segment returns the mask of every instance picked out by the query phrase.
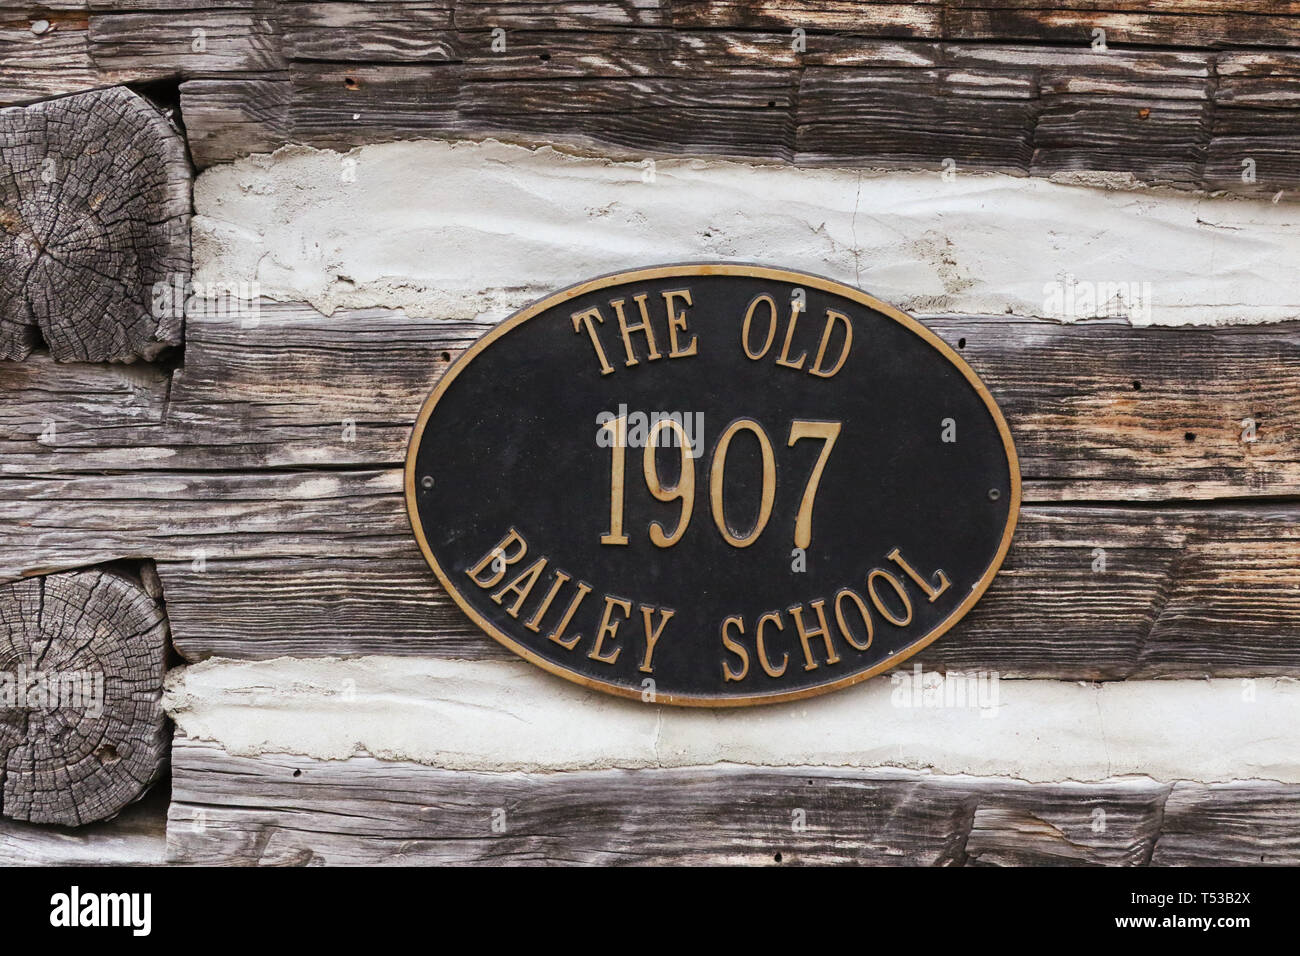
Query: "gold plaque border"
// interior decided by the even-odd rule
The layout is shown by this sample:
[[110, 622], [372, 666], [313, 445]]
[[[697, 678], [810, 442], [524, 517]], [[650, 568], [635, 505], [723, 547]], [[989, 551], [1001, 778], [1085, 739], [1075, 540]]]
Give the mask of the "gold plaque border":
[[788, 282], [842, 296], [892, 318], [929, 344], [961, 371], [985, 404], [998, 427], [1009, 464], [1011, 488], [1007, 522], [997, 553], [980, 580], [961, 604], [929, 632], [880, 664], [842, 679], [795, 691], [722, 697], [656, 693], [653, 703], [695, 707], [736, 707], [799, 700], [844, 688], [876, 676], [915, 655], [943, 635], [973, 607], [990, 585], [1009, 551], [1021, 504], [1021, 478], [1015, 446], [1007, 424], [988, 389], [966, 362], [932, 331], [902, 311], [846, 284], [808, 273], [740, 263], [707, 262], [657, 266], [599, 276], [564, 289], [520, 309], [487, 332], [453, 362], [423, 404], [410, 438], [405, 469], [405, 496], [409, 521], [423, 554], [442, 586], [474, 623], [501, 644], [529, 662], [572, 682], [621, 697], [641, 699], [642, 690], [588, 677], [543, 658], [511, 638], [479, 614], [452, 584], [432, 553], [419, 521], [415, 484], [415, 461], [426, 424], [441, 396], [471, 360], [500, 337], [547, 310], [592, 291], [616, 285], [681, 276], [741, 276]]

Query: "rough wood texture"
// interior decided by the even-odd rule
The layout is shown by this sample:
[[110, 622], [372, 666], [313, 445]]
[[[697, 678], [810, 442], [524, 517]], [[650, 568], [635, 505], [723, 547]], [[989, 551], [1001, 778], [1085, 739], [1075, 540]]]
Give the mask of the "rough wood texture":
[[169, 792], [165, 786], [159, 785], [151, 789], [141, 800], [125, 809], [114, 819], [70, 829], [0, 819], [0, 866], [148, 866], [164, 864], [166, 857], [166, 819], [169, 803]]
[[200, 167], [291, 142], [345, 148], [364, 142], [443, 135], [501, 135], [532, 140], [566, 140], [649, 154], [702, 153], [806, 164], [936, 167], [947, 159], [959, 168], [1042, 175], [1098, 170], [1131, 174], [1140, 181], [1269, 196], [1300, 189], [1300, 33], [1293, 4], [1203, 2], [1190, 11], [1177, 4], [1077, 0], [1050, 8], [1015, 0], [942, 0], [916, 4], [830, 0], [751, 3], [735, 0], [618, 0], [573, 3], [418, 0], [324, 2], [249, 0], [130, 3], [97, 0], [45, 15], [38, 33], [34, 14], [18, 7], [0, 13], [0, 103], [18, 103], [110, 83], [166, 79], [181, 80], [182, 106]]
[[1162, 865], [1187, 866], [1222, 865], [1246, 866], [1272, 864], [1296, 866], [1300, 861], [1300, 828], [1296, 825], [1300, 807], [1300, 788], [1266, 781], [1227, 785], [1181, 785], [1175, 788], [1166, 804], [1160, 838], [1154, 850], [1153, 862]]
[[[0, 533], [0, 578], [128, 557], [157, 559], [178, 649], [190, 659], [377, 652], [491, 659], [507, 653], [472, 627], [438, 588], [415, 547], [404, 512], [400, 470], [413, 417], [442, 370], [489, 326], [415, 319], [377, 309], [321, 315], [306, 306], [262, 304], [256, 320], [211, 314], [190, 318], [184, 368], [57, 365], [41, 357], [0, 367], [0, 497], [14, 518]], [[1290, 424], [1300, 416], [1300, 383], [1294, 376], [1300, 332], [1296, 324], [1218, 328], [1135, 328], [1111, 322], [1064, 325], [1038, 320], [945, 317], [925, 320], [982, 374], [1012, 425], [1025, 478], [1026, 504], [1012, 551], [992, 589], [960, 626], [924, 654], [927, 666], [1076, 679], [1300, 674], [1300, 543], [1293, 500], [1300, 491], [1300, 438]], [[1255, 420], [1254, 442], [1243, 440], [1245, 418]]]
[[[456, 355], [492, 326], [481, 323], [416, 320], [383, 308], [339, 312], [327, 318], [306, 305], [262, 303], [255, 317], [200, 313], [189, 317], [184, 366], [169, 377], [164, 369], [55, 368], [38, 355], [24, 366], [0, 365], [0, 475], [152, 470], [167, 471], [400, 466], [418, 405]], [[1013, 429], [1029, 502], [1287, 498], [1300, 492], [1300, 382], [1292, 372], [1300, 358], [1300, 323], [1202, 328], [1136, 328], [1114, 320], [1066, 324], [1034, 319], [986, 317], [922, 317], [922, 321], [953, 346], [988, 384]]]
[[160, 701], [167, 643], [167, 623], [162, 609], [133, 582], [110, 572], [79, 572], [34, 579], [4, 586], [0, 595], [0, 815], [16, 820], [74, 826], [108, 819], [139, 798], [160, 773], [165, 762], [170, 734]]
[[168, 820], [168, 859], [179, 863], [265, 865], [360, 864], [764, 864], [983, 865], [1142, 864], [1149, 860], [1168, 786], [1145, 780], [1120, 783], [1037, 785], [1012, 781], [909, 773], [715, 767], [693, 769], [514, 774], [455, 772], [361, 756], [338, 762], [284, 755], [233, 756], [212, 744], [178, 737], [174, 753], [173, 801]]
[[0, 321], [0, 359], [23, 359], [43, 342], [57, 361], [134, 361], [181, 342], [183, 317], [179, 310], [156, 308], [155, 284], [185, 283], [189, 276], [190, 169], [182, 139], [149, 103], [126, 89], [118, 88], [0, 111]]

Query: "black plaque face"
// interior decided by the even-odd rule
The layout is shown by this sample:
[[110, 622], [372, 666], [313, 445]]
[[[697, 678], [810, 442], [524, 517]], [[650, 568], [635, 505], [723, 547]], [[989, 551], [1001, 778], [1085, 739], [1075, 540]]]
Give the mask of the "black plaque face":
[[805, 274], [732, 263], [659, 267], [594, 279], [532, 304], [494, 328], [454, 363], [422, 407], [407, 456], [406, 495], [415, 535], [439, 580], [471, 619], [502, 644], [554, 674], [619, 695], [678, 705], [724, 706], [789, 700], [846, 686], [894, 666], [942, 635], [979, 599], [1007, 554], [1020, 502], [1020, 477], [1012, 440], [997, 406], [971, 369], [935, 335], [899, 311], [843, 284]]

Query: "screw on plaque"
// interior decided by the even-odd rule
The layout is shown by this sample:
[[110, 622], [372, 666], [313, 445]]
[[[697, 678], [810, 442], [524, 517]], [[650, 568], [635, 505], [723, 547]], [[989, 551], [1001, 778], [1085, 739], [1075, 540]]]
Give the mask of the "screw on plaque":
[[1000, 490], [995, 488], [988, 491], [988, 496], [991, 501], [995, 501], [999, 500], [1000, 496]]
[[426, 490], [428, 490], [432, 488], [434, 484], [434, 480], [432, 476], [427, 475], [422, 477], [421, 482], [422, 487]]

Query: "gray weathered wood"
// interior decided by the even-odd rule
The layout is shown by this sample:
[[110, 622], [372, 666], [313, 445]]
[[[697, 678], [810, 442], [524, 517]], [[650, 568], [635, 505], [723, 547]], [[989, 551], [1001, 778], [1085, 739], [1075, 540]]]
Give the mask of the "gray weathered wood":
[[1297, 866], [1300, 861], [1300, 787], [1268, 781], [1251, 781], [1231, 784], [1181, 784], [1175, 787], [1166, 804], [1159, 839], [1154, 848], [1153, 862], [1160, 865], [1183, 866], [1227, 865], [1243, 866], [1278, 865]]
[[26, 10], [0, 16], [0, 105], [120, 82], [183, 80], [182, 106], [200, 167], [292, 142], [340, 148], [384, 140], [490, 134], [530, 141], [575, 143], [646, 154], [704, 153], [800, 164], [935, 167], [947, 158], [963, 168], [1042, 176], [1097, 170], [1130, 174], [1139, 181], [1287, 199], [1300, 188], [1300, 34], [1293, 4], [1215, 2], [1190, 11], [1172, 3], [1076, 1], [1051, 8], [1024, 0], [950, 0], [913, 4], [826, 0], [753, 4], [736, 0], [599, 0], [575, 3], [420, 0], [309, 2], [301, 0], [154, 0], [134, 4], [99, 0], [48, 14], [49, 29], [34, 35]]
[[[917, 658], [931, 669], [995, 670], [1007, 676], [1098, 680], [1161, 677], [1300, 675], [1300, 598], [1294, 569], [1300, 565], [1300, 541], [1291, 529], [1299, 516], [1293, 508], [1176, 512], [1041, 506], [1026, 508], [1004, 569], [980, 603], [955, 629]], [[196, 550], [174, 552], [176, 542], [150, 542], [149, 548], [176, 556], [159, 564], [178, 650], [193, 660], [211, 656], [265, 659], [287, 654], [313, 656], [346, 653], [421, 654], [452, 658], [507, 658], [509, 653], [481, 634], [448, 600], [408, 539], [342, 531], [331, 554], [324, 542], [303, 539], [308, 530], [254, 539], [208, 534], [206, 563], [195, 561]], [[401, 499], [389, 497], [390, 522], [383, 522], [370, 504], [354, 506], [376, 530], [401, 524]], [[348, 557], [359, 549], [370, 555], [362, 560]]]
[[[454, 610], [421, 561], [405, 515], [401, 471], [336, 471], [254, 473], [153, 473], [11, 480], [0, 485], [15, 522], [5, 535], [6, 574], [122, 558], [156, 558], [177, 648], [192, 660], [215, 655], [242, 658], [351, 653], [429, 654], [447, 657], [502, 657], [506, 654]], [[1006, 675], [1092, 679], [1300, 674], [1299, 514], [1296, 505], [1266, 503], [1198, 509], [1026, 505], [1007, 564], [983, 599], [960, 625], [921, 656], [929, 667], [997, 670]], [[42, 562], [26, 567], [12, 562], [22, 557]]]
[[191, 10], [180, 16], [173, 11], [108, 13], [91, 16], [89, 38], [91, 55], [101, 76], [110, 83], [181, 77], [188, 78], [235, 73], [254, 73], [283, 69], [286, 63], [281, 51], [281, 38], [276, 20], [253, 10]]
[[49, 10], [42, 4], [39, 12], [33, 9], [15, 9], [0, 3], [0, 106], [73, 93], [103, 85], [91, 59], [87, 39], [89, 21], [85, 10]]
[[221, 162], [227, 162], [252, 153], [271, 152], [288, 141], [288, 108], [292, 93], [287, 76], [280, 78], [189, 80], [180, 84], [180, 110], [187, 123], [187, 140], [195, 166], [202, 168]]
[[[1119, 783], [1037, 785], [1007, 780], [936, 776], [911, 772], [715, 767], [674, 770], [600, 771], [542, 774], [454, 772], [361, 756], [335, 762], [288, 755], [233, 756], [213, 744], [178, 737], [174, 753], [173, 801], [168, 822], [168, 860], [180, 863], [264, 865], [358, 864], [871, 864], [875, 865], [1142, 864], [1149, 858], [1168, 786], [1145, 780]], [[1106, 826], [1096, 827], [1097, 810], [1105, 813]]]
[[85, 825], [74, 829], [0, 819], [0, 866], [153, 866], [166, 862], [166, 819], [170, 800], [167, 787], [153, 787], [140, 801], [127, 807], [114, 819]]
[[[183, 369], [58, 366], [41, 357], [0, 368], [0, 499], [14, 519], [0, 531], [0, 577], [124, 558], [157, 559], [178, 648], [188, 657], [266, 658], [284, 654], [389, 653], [478, 658], [507, 654], [471, 626], [436, 586], [408, 531], [400, 470], [413, 417], [443, 368], [488, 325], [422, 320], [378, 309], [320, 315], [307, 306], [263, 304], [255, 323], [216, 314], [191, 317]], [[1280, 503], [1300, 490], [1300, 447], [1289, 423], [1300, 415], [1300, 385], [1292, 371], [1300, 344], [1296, 325], [1163, 329], [1104, 322], [1064, 325], [1036, 320], [945, 317], [925, 320], [980, 372], [1011, 423], [1021, 458], [1027, 504], [1004, 571], [970, 617], [922, 656], [932, 667], [996, 669], [1007, 675], [1093, 679], [1300, 674], [1296, 504]], [[1241, 420], [1256, 419], [1257, 442], [1243, 442]]]
[[0, 815], [15, 820], [76, 826], [110, 818], [140, 797], [160, 773], [165, 762], [170, 732], [160, 703], [167, 648], [167, 622], [161, 607], [135, 583], [115, 573], [94, 571], [56, 575], [5, 585], [0, 590]]
[[190, 169], [182, 139], [148, 102], [122, 87], [0, 111], [0, 312], [0, 359], [23, 359], [42, 342], [59, 361], [131, 361], [155, 356], [162, 348], [182, 341], [182, 316], [175, 310], [155, 308], [155, 285], [189, 280]]
[[291, 59], [352, 62], [444, 62], [459, 59], [457, 36], [453, 29], [451, 3], [447, 0], [400, 2], [361, 2], [331, 0], [327, 2], [286, 3], [278, 10], [286, 50]]
[[[185, 364], [167, 390], [160, 370], [131, 373], [87, 368], [53, 374], [12, 366], [0, 367], [0, 385], [8, 403], [0, 408], [0, 475], [89, 472], [115, 469], [168, 471], [400, 465], [418, 406], [447, 365], [490, 325], [414, 319], [383, 309], [342, 311], [326, 318], [305, 305], [262, 303], [255, 324], [235, 315], [196, 315], [189, 318]], [[964, 356], [986, 383], [1011, 424], [1029, 501], [1104, 501], [1277, 498], [1300, 495], [1300, 436], [1288, 424], [1300, 419], [1300, 382], [1291, 371], [1300, 356], [1300, 324], [1195, 328], [1135, 328], [1120, 322], [1061, 323], [1006, 317], [923, 317], [923, 321]], [[1254, 441], [1245, 440], [1247, 418], [1255, 422]]]

